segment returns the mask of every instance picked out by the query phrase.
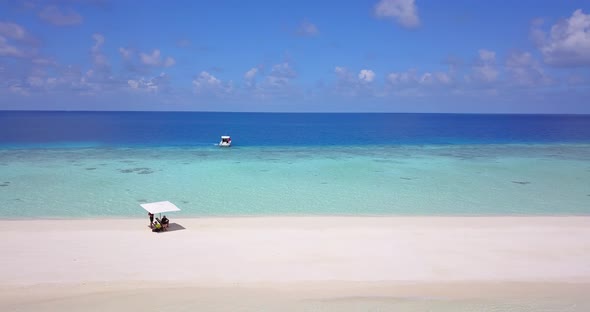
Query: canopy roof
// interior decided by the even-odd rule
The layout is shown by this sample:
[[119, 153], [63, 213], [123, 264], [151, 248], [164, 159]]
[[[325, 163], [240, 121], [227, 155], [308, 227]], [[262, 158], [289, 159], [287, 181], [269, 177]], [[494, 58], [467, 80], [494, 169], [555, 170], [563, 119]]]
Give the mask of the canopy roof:
[[162, 202], [157, 202], [151, 203], [141, 204], [142, 207], [149, 212], [153, 214], [167, 212], [176, 211], [180, 211], [180, 209], [169, 201], [160, 201]]
[[221, 136], [222, 139], [228, 139], [231, 137], [229, 136]]

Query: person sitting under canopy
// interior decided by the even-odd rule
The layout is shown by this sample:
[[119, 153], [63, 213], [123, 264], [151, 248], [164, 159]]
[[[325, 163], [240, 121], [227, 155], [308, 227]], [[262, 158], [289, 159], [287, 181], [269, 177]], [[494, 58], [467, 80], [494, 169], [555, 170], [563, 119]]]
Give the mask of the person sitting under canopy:
[[164, 215], [161, 221], [161, 223], [163, 227], [163, 228], [165, 231], [168, 227], [169, 223], [169, 219]]
[[152, 231], [154, 232], [158, 232], [162, 231], [162, 224], [156, 220], [155, 222], [154, 220], [153, 227]]

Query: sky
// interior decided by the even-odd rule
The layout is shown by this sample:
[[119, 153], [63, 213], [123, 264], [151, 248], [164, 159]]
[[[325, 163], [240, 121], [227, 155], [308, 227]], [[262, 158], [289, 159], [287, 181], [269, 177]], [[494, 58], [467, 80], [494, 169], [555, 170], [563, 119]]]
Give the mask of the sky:
[[422, 112], [445, 113], [590, 113], [590, 0], [530, 0], [508, 1], [437, 0], [259, 1], [220, 0], [212, 1], [158, 1], [62, 0], [28, 1], [0, 0], [0, 110], [252, 111], [257, 112]]

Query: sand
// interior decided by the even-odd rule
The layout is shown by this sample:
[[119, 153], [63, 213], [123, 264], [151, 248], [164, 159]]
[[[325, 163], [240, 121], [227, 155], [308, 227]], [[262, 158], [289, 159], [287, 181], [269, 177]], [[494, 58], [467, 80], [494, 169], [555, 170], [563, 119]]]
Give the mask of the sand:
[[173, 306], [175, 311], [303, 311], [361, 311], [374, 310], [425, 311], [489, 311], [590, 311], [590, 248], [590, 217], [277, 217], [172, 219], [171, 232], [153, 234], [147, 227], [147, 219], [85, 220], [4, 220], [0, 232], [0, 277], [0, 305], [10, 311], [58, 311], [71, 310], [102, 311], [130, 311], [142, 309], [167, 309]]

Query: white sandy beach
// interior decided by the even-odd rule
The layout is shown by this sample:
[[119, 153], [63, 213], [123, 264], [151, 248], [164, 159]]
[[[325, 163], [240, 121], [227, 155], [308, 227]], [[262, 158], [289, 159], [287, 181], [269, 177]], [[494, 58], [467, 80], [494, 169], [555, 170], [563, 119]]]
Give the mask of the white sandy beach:
[[172, 231], [152, 234], [147, 227], [148, 219], [100, 220], [40, 220], [4, 221], [0, 231], [0, 244], [3, 248], [0, 258], [0, 303], [4, 311], [57, 311], [72, 310], [99, 311], [128, 311], [153, 308], [165, 310], [173, 305], [175, 311], [208, 310], [212, 311], [337, 310], [357, 311], [391, 309], [406, 311], [455, 311], [484, 310], [491, 307], [516, 311], [543, 309], [551, 311], [587, 311], [590, 307], [590, 252], [590, 217], [275, 217], [176, 219], [172, 216]]

